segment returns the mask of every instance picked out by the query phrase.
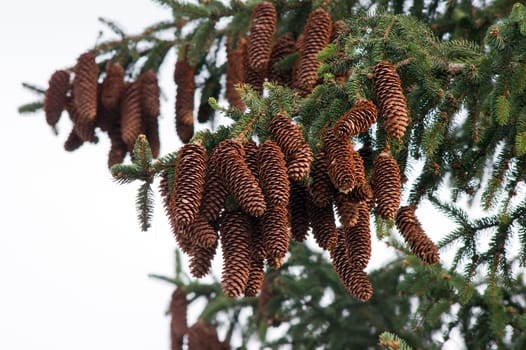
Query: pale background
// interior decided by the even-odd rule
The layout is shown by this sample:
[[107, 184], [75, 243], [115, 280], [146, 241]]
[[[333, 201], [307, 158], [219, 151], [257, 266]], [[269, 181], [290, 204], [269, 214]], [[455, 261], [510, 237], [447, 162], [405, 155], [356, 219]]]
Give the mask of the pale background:
[[[55, 137], [46, 123], [43, 113], [19, 116], [17, 109], [19, 105], [35, 100], [34, 95], [21, 87], [21, 82], [29, 82], [45, 88], [54, 70], [72, 66], [78, 56], [97, 43], [99, 31], [107, 28], [96, 19], [100, 16], [116, 21], [130, 34], [136, 34], [153, 22], [170, 18], [170, 12], [149, 0], [75, 1], [53, 0], [41, 1], [31, 0], [0, 5], [0, 41], [2, 45], [0, 85], [0, 108], [2, 121], [0, 143], [1, 164], [0, 169], [0, 283], [0, 349], [43, 349], [47, 350], [86, 349], [169, 349], [169, 318], [165, 315], [173, 289], [171, 285], [149, 278], [150, 273], [173, 275], [175, 244], [161, 208], [157, 206], [152, 227], [147, 233], [140, 232], [135, 213], [135, 192], [138, 184], [119, 185], [113, 181], [106, 167], [109, 142], [103, 134], [98, 145], [86, 144], [73, 153], [64, 152], [63, 145], [71, 127], [65, 113], [59, 125], [60, 136]], [[176, 150], [180, 145], [175, 135], [173, 120], [174, 86], [171, 80], [175, 58], [172, 51], [161, 72], [163, 92], [161, 130], [162, 154]], [[391, 250], [385, 250], [383, 244], [375, 241], [370, 267], [376, 266], [393, 254]], [[435, 240], [447, 231], [447, 227], [430, 223], [424, 225]]]

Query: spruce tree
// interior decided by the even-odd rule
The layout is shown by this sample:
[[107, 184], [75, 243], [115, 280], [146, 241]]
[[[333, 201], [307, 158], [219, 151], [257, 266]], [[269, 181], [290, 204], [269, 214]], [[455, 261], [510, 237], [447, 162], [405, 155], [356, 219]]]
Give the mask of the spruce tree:
[[[526, 6], [506, 0], [489, 2], [400, 0], [359, 2], [338, 0], [208, 1], [155, 0], [173, 14], [173, 20], [153, 24], [137, 35], [127, 35], [115, 23], [104, 21], [117, 37], [80, 54], [71, 67], [54, 71], [45, 89], [25, 84], [43, 97], [19, 108], [21, 113], [43, 110], [47, 122], [53, 129], [65, 113], [72, 119], [72, 129], [63, 146], [69, 152], [108, 133], [112, 149], [101, 151], [115, 180], [120, 183], [138, 182], [137, 215], [142, 230], [150, 228], [154, 191], [159, 191], [177, 245], [175, 277], [152, 275], [176, 286], [170, 305], [172, 348], [207, 349], [238, 347], [360, 349], [380, 347], [388, 349], [438, 349], [456, 333], [468, 349], [526, 348], [525, 285], [522, 270], [526, 262]], [[174, 132], [184, 145], [177, 150], [165, 150], [159, 137], [160, 93], [157, 75], [167, 56], [177, 55], [173, 78], [176, 85]], [[424, 228], [416, 210], [425, 202], [430, 202], [456, 224], [456, 228], [433, 243]], [[372, 254], [371, 240], [386, 241], [396, 258], [377, 269], [365, 272]], [[223, 271], [213, 271], [213, 282], [201, 282], [216, 255], [221, 255]], [[185, 321], [189, 307], [199, 311], [198, 321], [190, 325]], [[440, 251], [454, 251], [451, 262], [440, 258]], [[206, 128], [196, 133], [195, 123], [208, 123]]]

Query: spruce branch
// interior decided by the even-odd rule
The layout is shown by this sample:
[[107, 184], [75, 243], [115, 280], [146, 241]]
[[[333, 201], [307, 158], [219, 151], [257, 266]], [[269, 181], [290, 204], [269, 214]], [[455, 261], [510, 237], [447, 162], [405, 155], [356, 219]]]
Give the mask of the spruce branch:
[[137, 217], [142, 231], [147, 231], [151, 225], [151, 221], [153, 214], [154, 208], [154, 204], [153, 191], [151, 187], [150, 183], [146, 182], [139, 187], [136, 198]]

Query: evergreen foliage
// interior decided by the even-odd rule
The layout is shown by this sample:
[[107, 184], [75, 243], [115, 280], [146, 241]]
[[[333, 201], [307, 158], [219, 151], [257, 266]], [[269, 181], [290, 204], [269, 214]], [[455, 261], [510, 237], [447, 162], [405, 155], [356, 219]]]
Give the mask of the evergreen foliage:
[[[203, 323], [215, 326], [224, 336], [219, 349], [239, 337], [243, 349], [257, 344], [274, 350], [287, 345], [295, 349], [330, 348], [438, 349], [457, 332], [468, 349], [526, 348], [525, 285], [521, 269], [526, 265], [526, 5], [506, 0], [483, 3], [468, 1], [381, 0], [364, 2], [331, 0], [201, 1], [155, 0], [173, 13], [173, 21], [154, 23], [138, 35], [130, 35], [110, 20], [100, 19], [117, 37], [82, 54], [95, 56], [96, 65], [63, 69], [77, 78], [63, 96], [56, 96], [73, 121], [72, 135], [82, 142], [96, 142], [99, 134], [106, 131], [121, 162], [110, 162], [112, 176], [119, 183], [138, 181], [137, 214], [142, 231], [149, 228], [154, 207], [152, 183], [161, 177], [161, 195], [179, 248], [190, 256], [193, 265], [207, 270], [217, 247], [195, 245], [194, 221], [203, 220], [218, 232], [223, 251], [243, 262], [226, 262], [228, 281], [201, 282], [188, 277], [178, 251], [175, 277], [155, 276], [184, 289], [190, 307], [207, 300], [187, 340], [205, 332]], [[287, 258], [262, 254], [266, 260], [265, 277], [258, 298], [240, 297], [250, 276], [262, 276], [263, 261], [249, 261], [244, 257], [273, 245], [263, 238], [289, 228], [284, 213], [299, 204], [252, 203], [250, 194], [260, 194], [262, 176], [268, 184], [277, 173], [250, 158], [250, 140], [257, 146], [272, 141], [281, 149], [290, 183], [308, 188], [308, 196], [321, 188], [326, 195], [323, 208], [308, 198], [309, 212], [333, 212], [333, 203], [345, 197], [352, 212], [372, 218], [377, 239], [384, 241], [397, 253], [393, 261], [366, 273], [350, 264], [353, 249], [338, 249], [339, 241], [349, 245], [345, 227], [333, 214], [320, 225], [307, 216], [302, 220], [325, 230], [323, 239], [315, 234], [316, 242], [330, 252], [280, 236], [279, 248], [289, 247]], [[147, 115], [146, 110], [159, 110], [142, 92], [140, 75], [151, 70], [156, 74], [173, 48], [178, 58], [173, 77], [188, 98], [176, 100], [176, 122], [178, 135], [203, 154], [197, 170], [190, 172], [193, 159], [181, 161], [178, 149], [158, 158], [157, 116]], [[426, 237], [415, 216], [407, 215], [395, 226], [395, 217], [401, 206], [415, 208], [428, 200], [456, 224], [456, 228], [442, 237], [437, 247], [455, 251], [452, 261], [439, 261], [435, 244]], [[117, 97], [121, 102], [111, 106], [100, 102], [109, 63], [120, 64], [126, 74], [106, 98]], [[295, 47], [271, 66], [271, 42], [285, 35], [295, 40]], [[202, 197], [218, 199], [223, 223], [203, 219]], [[215, 176], [225, 181], [224, 195], [207, 193], [206, 182]], [[182, 203], [193, 209], [184, 220], [172, 217], [170, 203]], [[20, 114], [44, 110], [45, 99], [19, 107]], [[233, 79], [227, 66], [235, 60], [245, 68]], [[225, 238], [220, 226], [243, 231], [243, 242], [238, 235]], [[371, 298], [364, 286], [348, 285], [369, 279], [374, 291]], [[44, 99], [47, 91], [27, 83], [23, 85]], [[194, 133], [194, 120], [209, 123], [210, 128]], [[242, 104], [223, 98], [224, 91], [241, 96]], [[269, 70], [289, 80], [264, 80]], [[227, 125], [215, 125], [218, 114], [230, 120]], [[329, 178], [323, 184], [315, 172], [319, 168]], [[194, 93], [198, 94], [199, 107], [192, 116]], [[436, 193], [447, 188], [449, 196], [443, 199]], [[370, 237], [369, 229], [360, 227], [363, 237]], [[224, 222], [224, 218], [235, 213], [237, 220]], [[96, 94], [93, 76], [98, 78], [99, 88]], [[225, 284], [236, 288], [225, 294]], [[268, 329], [280, 326], [279, 335]], [[220, 84], [234, 84], [234, 91]], [[188, 190], [196, 181], [198, 189]], [[343, 137], [333, 130], [344, 130]]]

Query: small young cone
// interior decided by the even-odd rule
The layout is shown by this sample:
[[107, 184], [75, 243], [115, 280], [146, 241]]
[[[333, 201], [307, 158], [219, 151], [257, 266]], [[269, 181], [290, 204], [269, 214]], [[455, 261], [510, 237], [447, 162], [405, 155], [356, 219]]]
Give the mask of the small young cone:
[[58, 70], [53, 73], [49, 80], [48, 87], [45, 93], [44, 100], [44, 108], [47, 124], [54, 127], [58, 122], [62, 113], [66, 106], [67, 100], [67, 95], [70, 84], [70, 80], [69, 73], [62, 70]]
[[74, 129], [72, 129], [67, 139], [64, 144], [64, 149], [69, 152], [73, 151], [79, 148], [84, 142], [83, 140], [79, 138]]
[[339, 232], [338, 237], [338, 241], [333, 250], [331, 250], [330, 254], [333, 266], [340, 280], [347, 290], [349, 294], [361, 301], [365, 302], [371, 298], [373, 291], [372, 286], [365, 272], [361, 270], [353, 268], [350, 264], [343, 239], [343, 232]]
[[281, 70], [276, 67], [276, 64], [288, 56], [292, 54], [296, 51], [294, 36], [290, 31], [277, 39], [272, 48], [270, 57], [269, 62], [269, 68], [268, 77], [269, 81], [276, 82], [281, 85], [290, 87], [292, 80], [292, 70]]
[[264, 276], [264, 259], [256, 258], [252, 254], [250, 264], [250, 269], [248, 281], [244, 293], [244, 297], [253, 297], [257, 295], [261, 289], [263, 284]]
[[276, 29], [277, 17], [277, 12], [272, 3], [268, 2], [261, 2], [253, 9], [251, 21], [250, 32], [248, 39], [248, 56], [250, 68], [257, 72], [266, 72], [270, 56], [272, 41]]
[[178, 153], [178, 160], [176, 169], [175, 186], [174, 184], [175, 194], [170, 205], [173, 211], [176, 222], [180, 225], [190, 225], [195, 219], [199, 211], [204, 185], [206, 169], [207, 155], [205, 147], [195, 144], [186, 144], [181, 147]]
[[194, 120], [193, 115], [194, 107], [195, 81], [194, 77], [195, 71], [195, 67], [191, 65], [185, 60], [180, 60], [176, 62], [174, 74], [174, 80], [177, 86], [175, 107], [176, 113], [176, 130], [179, 137], [183, 143], [187, 143], [193, 135], [194, 129]]
[[249, 217], [240, 210], [232, 212], [225, 212], [220, 221], [220, 237], [223, 256], [223, 267], [221, 279], [222, 288], [225, 294], [230, 297], [236, 297], [241, 295], [245, 290], [248, 281], [250, 270], [250, 224]]
[[383, 217], [387, 219], [394, 219], [400, 205], [401, 180], [399, 166], [395, 159], [388, 152], [381, 152], [373, 162], [373, 187], [376, 206], [376, 212]]
[[258, 148], [259, 180], [266, 199], [266, 203], [276, 206], [286, 206], [289, 202], [289, 183], [284, 156], [279, 146], [273, 141], [267, 140]]
[[377, 110], [375, 105], [370, 101], [360, 100], [355, 103], [353, 107], [339, 118], [334, 127], [335, 134], [342, 139], [352, 137], [366, 131], [376, 122], [377, 116]]
[[181, 288], [176, 288], [172, 295], [170, 307], [170, 312], [171, 320], [170, 324], [171, 336], [171, 350], [181, 350], [183, 343], [183, 336], [186, 334], [188, 326], [187, 325], [187, 308], [188, 304], [187, 297], [185, 290]]
[[310, 224], [310, 215], [308, 206], [309, 206], [312, 200], [307, 187], [301, 183], [297, 182], [290, 182], [290, 189], [289, 212], [289, 223], [291, 230], [291, 237], [298, 242], [303, 242], [307, 236]]
[[359, 214], [358, 219], [355, 225], [344, 229], [344, 240], [350, 264], [354, 269], [362, 270], [366, 268], [371, 258], [371, 240], [370, 219], [370, 215], [367, 207], [365, 203], [360, 203], [358, 210]]
[[190, 258], [189, 267], [190, 273], [193, 277], [198, 278], [202, 278], [206, 276], [209, 272], [211, 268], [212, 261], [216, 253], [217, 247], [217, 243], [210, 247], [201, 247], [197, 245], [191, 246], [189, 252]]
[[228, 194], [228, 190], [219, 172], [217, 161], [218, 148], [213, 150], [207, 165], [207, 170], [205, 180], [205, 186], [203, 191], [200, 211], [202, 216], [211, 222], [216, 221], [219, 217], [220, 212], [224, 206], [224, 202]]
[[328, 164], [327, 171], [330, 178], [333, 184], [339, 191], [347, 193], [352, 190], [356, 183], [355, 168], [353, 156], [353, 144], [347, 139], [339, 139], [331, 128], [324, 138], [324, 146]]
[[130, 153], [133, 149], [137, 138], [143, 131], [142, 127], [141, 108], [141, 102], [140, 87], [138, 82], [133, 82], [128, 84], [127, 84], [121, 103], [121, 115], [120, 119], [121, 127], [121, 137], [126, 144]]
[[124, 90], [125, 86], [124, 81], [124, 68], [118, 63], [113, 62], [109, 61], [106, 65], [106, 70], [105, 68], [106, 75], [102, 83], [102, 89], [100, 97], [102, 105], [106, 108], [113, 111], [118, 109]]
[[266, 211], [261, 220], [262, 224], [263, 232], [264, 245], [267, 259], [273, 268], [277, 268], [280, 266], [288, 251], [289, 243], [288, 216], [288, 211], [287, 206], [280, 206], [268, 205]]
[[79, 112], [79, 116], [82, 120], [91, 121], [95, 120], [97, 112], [97, 96], [98, 74], [99, 72], [98, 67], [95, 61], [95, 51], [90, 51], [79, 56], [74, 69], [75, 75], [73, 82], [73, 93], [74, 103]]
[[144, 116], [151, 118], [157, 118], [160, 113], [160, 89], [158, 85], [158, 81], [157, 76], [153, 70], [148, 70], [140, 75], [139, 79], [140, 83], [141, 93], [141, 108]]
[[312, 232], [314, 238], [319, 247], [326, 250], [332, 250], [337, 242], [338, 237], [337, 234], [337, 230], [334, 218], [334, 211], [331, 203], [330, 205], [321, 208], [313, 205], [310, 209]]
[[218, 146], [218, 155], [217, 162], [219, 172], [229, 191], [234, 197], [242, 209], [251, 215], [258, 217], [264, 214], [266, 208], [265, 199], [257, 180], [253, 175], [245, 162], [245, 153], [242, 145], [236, 140], [228, 139], [221, 142]]
[[335, 192], [336, 192], [331, 180], [328, 174], [328, 164], [326, 155], [324, 151], [320, 151], [317, 155], [314, 164], [314, 168], [312, 172], [312, 182], [311, 186], [312, 200], [315, 205], [321, 208], [329, 205], [333, 201]]
[[240, 38], [235, 49], [231, 45], [229, 36], [226, 48], [227, 56], [226, 83], [225, 96], [231, 106], [235, 107], [241, 110], [245, 110], [245, 105], [241, 99], [240, 94], [236, 91], [235, 86], [245, 82], [245, 70], [244, 66], [246, 51], [246, 41], [244, 38]]
[[332, 29], [332, 21], [330, 15], [324, 10], [319, 8], [311, 12], [304, 27], [304, 36], [301, 53], [299, 57], [294, 79], [297, 88], [304, 97], [311, 93], [318, 80], [317, 73], [320, 63], [316, 56], [329, 42]]
[[373, 84], [374, 92], [378, 101], [381, 116], [384, 118], [384, 126], [388, 135], [397, 139], [401, 139], [404, 135], [409, 122], [409, 114], [406, 99], [401, 85], [401, 81], [392, 63], [388, 61], [381, 61], [374, 68], [374, 82]]
[[439, 252], [437, 247], [424, 231], [415, 213], [416, 207], [413, 205], [401, 207], [399, 210], [396, 219], [396, 225], [415, 256], [416, 256], [425, 264], [436, 264], [439, 260]]

